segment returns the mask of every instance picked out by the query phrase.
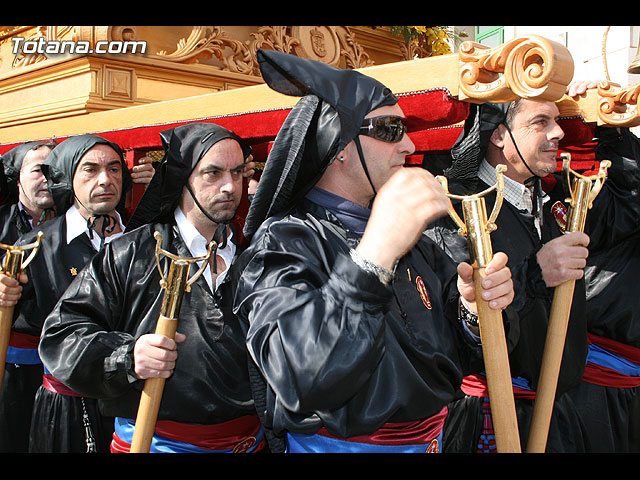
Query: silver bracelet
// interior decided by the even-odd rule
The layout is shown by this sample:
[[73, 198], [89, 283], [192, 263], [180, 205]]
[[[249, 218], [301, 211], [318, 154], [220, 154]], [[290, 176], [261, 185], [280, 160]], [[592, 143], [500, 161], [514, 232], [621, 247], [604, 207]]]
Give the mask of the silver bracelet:
[[357, 252], [351, 248], [350, 253], [351, 258], [356, 265], [363, 270], [376, 276], [382, 284], [387, 285], [393, 280], [394, 276], [394, 272], [381, 266], [369, 261], [363, 257]]

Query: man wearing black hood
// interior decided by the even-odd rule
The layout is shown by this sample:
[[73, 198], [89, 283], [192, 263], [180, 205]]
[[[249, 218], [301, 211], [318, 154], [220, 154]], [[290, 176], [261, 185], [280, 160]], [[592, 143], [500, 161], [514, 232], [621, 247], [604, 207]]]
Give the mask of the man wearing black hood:
[[[242, 257], [235, 311], [249, 326], [247, 342], [255, 374], [254, 397], [265, 428], [275, 436], [272, 448], [290, 452], [437, 452], [441, 450], [440, 435], [447, 405], [460, 383], [464, 371], [478, 361], [479, 346], [467, 335], [460, 319], [460, 308], [475, 308], [470, 264], [460, 265], [458, 277], [455, 264], [421, 233], [428, 222], [447, 213], [450, 202], [433, 176], [421, 169], [404, 168], [405, 158], [415, 148], [406, 133], [406, 121], [394, 95], [377, 81], [354, 70], [342, 70], [320, 63], [273, 51], [258, 51], [263, 78], [271, 88], [285, 94], [303, 97], [290, 112], [274, 143], [247, 217], [244, 234], [252, 242]], [[485, 290], [492, 308], [503, 309], [512, 299], [512, 285], [504, 256], [498, 252], [490, 269], [493, 286]]]
[[[445, 171], [452, 194], [467, 195], [480, 192], [495, 184], [497, 164], [506, 165], [504, 202], [496, 221], [497, 229], [491, 236], [493, 247], [508, 254], [514, 282], [515, 300], [504, 312], [512, 320], [506, 330], [509, 356], [521, 441], [525, 451], [542, 360], [554, 287], [568, 280], [577, 280], [575, 288], [547, 444], [547, 452], [585, 452], [589, 447], [583, 424], [567, 392], [580, 383], [585, 367], [587, 352], [587, 324], [584, 272], [589, 249], [607, 245], [637, 228], [640, 210], [636, 197], [640, 186], [637, 166], [617, 158], [609, 170], [609, 177], [587, 216], [586, 232], [564, 233], [566, 207], [564, 201], [568, 195], [559, 176], [555, 177], [558, 147], [564, 133], [557, 122], [559, 112], [555, 102], [519, 99], [511, 103], [472, 105], [463, 133], [452, 149], [452, 165]], [[454, 452], [495, 452], [485, 375], [474, 375], [465, 378], [460, 399], [450, 405], [450, 415], [445, 426], [445, 447]], [[458, 234], [458, 227], [449, 219], [441, 219], [430, 226], [426, 233], [456, 261], [466, 261], [469, 257], [467, 241]], [[493, 208], [494, 192], [487, 195], [487, 210]], [[626, 168], [628, 175], [621, 174]]]
[[35, 141], [25, 143], [13, 148], [2, 156], [2, 185], [0, 185], [4, 203], [0, 209], [0, 243], [12, 245], [20, 235], [24, 234], [31, 230], [34, 225], [41, 223], [52, 216], [53, 208], [53, 200], [48, 190], [45, 178], [40, 168], [43, 161], [57, 144], [55, 141]]
[[[233, 285], [229, 271], [241, 246], [233, 223], [242, 193], [243, 181], [251, 149], [233, 132], [212, 123], [194, 123], [161, 132], [165, 156], [129, 222], [125, 235], [109, 244], [93, 258], [70, 286], [46, 320], [39, 350], [44, 363], [60, 381], [86, 396], [98, 399], [104, 414], [116, 418], [111, 452], [126, 452], [130, 450], [141, 393], [146, 378], [167, 378], [150, 452], [210, 453], [215, 452], [261, 451], [265, 445], [249, 386], [244, 326], [232, 314]], [[182, 257], [199, 257], [205, 254], [207, 245], [213, 238], [219, 245], [211, 262], [183, 296], [175, 340], [154, 333], [160, 314], [164, 293], [155, 253], [157, 243], [154, 232], [161, 234], [163, 250]], [[165, 279], [168, 274], [170, 259], [163, 254], [159, 260]]]
[[[0, 208], [0, 243], [11, 245], [15, 244], [19, 237], [52, 216], [53, 210], [53, 200], [49, 192], [41, 167], [42, 162], [56, 145], [55, 141], [36, 141], [22, 144], [12, 149], [3, 155], [0, 179], [0, 190], [5, 203]], [[8, 348], [2, 388], [0, 392], [0, 452], [25, 452], [28, 448], [28, 440], [34, 396], [42, 381], [43, 368], [37, 353], [38, 338], [30, 335], [13, 332]], [[21, 289], [17, 280], [5, 275], [0, 275], [0, 282], [14, 288]], [[19, 293], [7, 298], [3, 292], [0, 301], [0, 306], [13, 306]], [[0, 257], [4, 256], [4, 252], [0, 252]]]

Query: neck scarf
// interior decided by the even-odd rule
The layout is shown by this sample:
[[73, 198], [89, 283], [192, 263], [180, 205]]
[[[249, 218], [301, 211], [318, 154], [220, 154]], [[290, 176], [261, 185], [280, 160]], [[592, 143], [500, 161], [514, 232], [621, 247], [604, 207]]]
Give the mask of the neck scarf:
[[371, 210], [338, 196], [317, 187], [313, 187], [305, 197], [311, 201], [325, 208], [337, 217], [345, 227], [352, 231], [360, 236], [364, 233], [371, 211]]

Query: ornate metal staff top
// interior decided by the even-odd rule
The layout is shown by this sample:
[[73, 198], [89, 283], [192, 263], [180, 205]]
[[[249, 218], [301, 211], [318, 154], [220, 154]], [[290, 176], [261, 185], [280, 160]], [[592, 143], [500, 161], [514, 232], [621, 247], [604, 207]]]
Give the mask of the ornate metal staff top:
[[[17, 246], [0, 243], [0, 249], [4, 250], [7, 252], [2, 273], [15, 278], [19, 272], [29, 265], [39, 250], [41, 243], [41, 241], [44, 237], [44, 233], [40, 231], [37, 235], [37, 239], [33, 242], [27, 245]], [[29, 250], [31, 250], [29, 256], [24, 260], [24, 253]]]
[[[566, 190], [570, 195], [566, 200], [570, 207], [567, 221], [566, 232], [583, 231], [585, 224], [587, 212], [591, 208], [596, 197], [599, 193], [607, 176], [607, 171], [611, 164], [610, 160], [603, 160], [600, 162], [599, 171], [596, 175], [590, 176], [585, 176], [573, 171], [570, 167], [571, 157], [569, 153], [562, 153], [563, 164], [562, 168], [563, 172], [562, 176]], [[575, 177], [573, 182], [571, 176]]]
[[[449, 198], [462, 200], [464, 222], [458, 215], [452, 205], [449, 214], [459, 228], [459, 234], [467, 238], [469, 246], [471, 263], [474, 268], [484, 267], [491, 259], [493, 255], [489, 235], [497, 229], [495, 222], [503, 202], [504, 179], [503, 174], [506, 170], [506, 166], [501, 164], [496, 167], [496, 184], [481, 192], [467, 196], [454, 195], [448, 192], [447, 179], [443, 176], [436, 177], [443, 187]], [[487, 214], [484, 196], [496, 189], [496, 200], [491, 214], [487, 219]]]
[[[206, 255], [199, 257], [181, 257], [176, 255], [161, 248], [162, 238], [161, 234], [156, 231], [153, 235], [157, 242], [155, 252], [156, 261], [161, 278], [160, 283], [161, 287], [165, 289], [165, 294], [161, 311], [161, 315], [171, 319], [177, 317], [181, 304], [182, 296], [184, 292], [189, 292], [193, 283], [200, 277], [208, 265], [208, 262], [212, 254], [217, 248], [217, 242], [212, 240], [208, 245]], [[168, 257], [171, 261], [168, 277], [165, 277], [160, 263], [160, 255]], [[203, 261], [202, 265], [190, 279], [187, 279], [189, 269], [191, 264]]]

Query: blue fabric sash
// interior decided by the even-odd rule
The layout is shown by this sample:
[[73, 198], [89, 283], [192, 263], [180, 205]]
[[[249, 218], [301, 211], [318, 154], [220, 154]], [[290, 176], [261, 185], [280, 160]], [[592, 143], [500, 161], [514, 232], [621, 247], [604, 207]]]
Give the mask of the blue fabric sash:
[[20, 364], [27, 365], [34, 365], [42, 363], [38, 353], [38, 349], [28, 348], [23, 348], [8, 346], [7, 351], [6, 359], [6, 363]]
[[640, 377], [640, 365], [636, 364], [613, 353], [597, 345], [590, 343], [588, 346], [588, 350], [587, 361], [613, 370], [625, 375], [635, 377]]
[[[232, 453], [232, 449], [215, 450], [211, 449], [204, 449], [191, 444], [177, 441], [154, 434], [151, 444], [149, 453]], [[115, 434], [123, 441], [131, 445], [135, 426], [134, 420], [119, 417], [115, 417]], [[247, 451], [250, 452], [262, 442], [262, 428], [256, 439], [256, 445]]]

